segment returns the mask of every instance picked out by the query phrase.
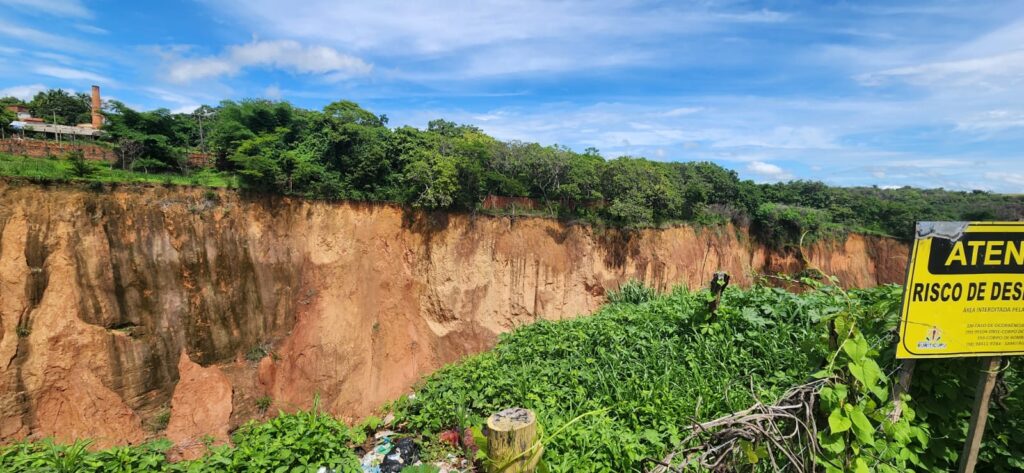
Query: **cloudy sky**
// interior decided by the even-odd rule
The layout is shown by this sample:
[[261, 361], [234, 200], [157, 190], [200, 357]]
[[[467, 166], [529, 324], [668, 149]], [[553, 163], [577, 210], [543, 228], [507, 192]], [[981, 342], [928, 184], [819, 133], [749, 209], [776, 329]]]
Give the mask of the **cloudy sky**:
[[477, 125], [497, 137], [566, 145], [578, 150], [594, 146], [607, 156], [640, 155], [659, 160], [711, 160], [758, 181], [817, 179], [836, 185], [919, 186], [1024, 193], [1024, 2], [788, 1], [784, 2], [597, 0], [412, 0], [408, 1], [272, 0], [126, 1], [105, 0], [0, 0], [0, 94], [28, 98], [40, 89], [55, 87], [83, 91], [96, 82], [106, 94], [139, 109], [167, 108], [179, 112], [221, 100], [263, 96], [314, 109], [344, 97], [391, 118], [391, 124], [422, 126], [437, 117]]

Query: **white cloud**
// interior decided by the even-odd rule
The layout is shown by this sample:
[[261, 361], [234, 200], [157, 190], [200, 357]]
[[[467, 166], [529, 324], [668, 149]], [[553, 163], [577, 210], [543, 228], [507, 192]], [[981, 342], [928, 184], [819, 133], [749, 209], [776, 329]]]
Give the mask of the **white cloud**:
[[301, 3], [283, 0], [226, 0], [206, 3], [233, 17], [237, 17], [281, 35], [331, 40], [355, 49], [404, 50], [415, 53], [436, 53], [484, 45], [503, 44], [523, 40], [579, 38], [583, 35], [610, 35], [618, 38], [649, 37], [657, 33], [679, 33], [690, 34], [738, 23], [759, 23], [784, 21], [788, 16], [771, 10], [720, 11], [698, 5], [655, 7], [636, 1], [605, 1], [571, 0], [556, 2], [541, 0], [484, 0], [468, 2], [451, 2], [447, 0], [422, 0], [414, 2], [338, 2], [331, 0], [308, 0]]
[[668, 117], [675, 117], [697, 113], [698, 113], [705, 109], [699, 107], [680, 107], [669, 110], [662, 115]]
[[793, 178], [792, 174], [787, 172], [780, 167], [776, 165], [760, 161], [752, 161], [746, 166], [746, 170], [768, 180], [775, 181], [787, 180]]
[[414, 60], [415, 68], [397, 67], [386, 71], [406, 80], [448, 82], [455, 79], [574, 71], [634, 65], [659, 65], [666, 56], [681, 57], [679, 45], [687, 39], [711, 31], [727, 31], [739, 24], [779, 23], [788, 20], [787, 14], [765, 9], [749, 9], [712, 2], [665, 3], [658, 6], [644, 0], [562, 0], [490, 0], [468, 1], [431, 0], [364, 2], [257, 0], [206, 0], [207, 4], [229, 18], [267, 36], [314, 42], [375, 57], [381, 65], [389, 60], [403, 64], [402, 59]]
[[988, 172], [984, 174], [985, 178], [989, 180], [998, 181], [1015, 186], [1017, 189], [1014, 193], [1020, 194], [1023, 187], [1024, 189], [1024, 173]]
[[64, 17], [91, 18], [94, 14], [78, 0], [0, 0], [0, 5], [7, 5], [29, 13], [40, 13]]
[[109, 34], [109, 31], [105, 29], [93, 25], [85, 24], [77, 24], [73, 26], [80, 31], [87, 33], [100, 35], [104, 35]]
[[993, 89], [1004, 89], [1024, 83], [1024, 51], [1012, 51], [1003, 53], [957, 60], [934, 62], [890, 69], [858, 76], [859, 81], [867, 85], [880, 85], [889, 80], [899, 79], [915, 85], [940, 86], [975, 87]]
[[0, 19], [0, 34], [40, 46], [49, 47], [49, 49], [55, 49], [50, 45], [61, 45], [74, 44], [62, 37], [36, 29], [5, 22]]
[[188, 104], [190, 105], [185, 105], [169, 110], [174, 114], [189, 114], [193, 112], [201, 106], [197, 104]]
[[271, 85], [266, 87], [264, 91], [264, 96], [271, 99], [278, 100], [282, 97], [282, 91], [278, 85]]
[[957, 124], [957, 129], [969, 131], [997, 131], [1011, 128], [1024, 127], [1024, 111], [998, 110], [989, 110], [982, 112], [976, 113], [959, 120]]
[[296, 41], [288, 40], [256, 41], [242, 45], [230, 46], [221, 56], [182, 59], [171, 64], [169, 77], [173, 82], [185, 83], [195, 80], [236, 74], [243, 69], [249, 67], [269, 67], [302, 74], [317, 74], [335, 80], [369, 73], [373, 66], [360, 59], [325, 46], [305, 46]]
[[85, 81], [97, 84], [113, 84], [116, 82], [111, 79], [92, 72], [72, 68], [53, 66], [40, 66], [33, 69], [34, 73], [66, 80], [79, 81]]
[[13, 86], [0, 89], [0, 97], [14, 97], [24, 101], [29, 101], [38, 93], [47, 89], [46, 85], [40, 84], [32, 84], [30, 85]]

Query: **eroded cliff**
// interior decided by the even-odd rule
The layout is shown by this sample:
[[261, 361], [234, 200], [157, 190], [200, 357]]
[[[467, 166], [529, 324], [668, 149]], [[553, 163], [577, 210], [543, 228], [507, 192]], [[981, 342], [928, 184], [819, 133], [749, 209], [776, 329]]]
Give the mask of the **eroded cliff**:
[[[605, 292], [634, 277], [663, 289], [679, 283], [702, 287], [713, 270], [730, 271], [736, 284], [748, 285], [756, 272], [798, 272], [805, 265], [793, 255], [766, 250], [733, 227], [698, 229], [683, 227], [629, 233], [566, 225], [547, 219], [518, 219], [420, 213], [389, 205], [311, 202], [284, 198], [247, 198], [234, 193], [179, 188], [139, 187], [93, 190], [0, 182], [0, 440], [37, 436], [95, 439], [98, 446], [138, 442], [155, 435], [171, 435], [184, 446], [206, 434], [223, 440], [228, 429], [259, 414], [257, 399], [270, 396], [276, 408], [308, 407], [316, 393], [333, 413], [354, 419], [405, 393], [424, 373], [492, 345], [497, 334], [538, 318], [557, 319], [591, 312], [603, 302]], [[907, 246], [891, 240], [854, 236], [844, 242], [818, 243], [808, 250], [807, 260], [852, 287], [903, 280]]]

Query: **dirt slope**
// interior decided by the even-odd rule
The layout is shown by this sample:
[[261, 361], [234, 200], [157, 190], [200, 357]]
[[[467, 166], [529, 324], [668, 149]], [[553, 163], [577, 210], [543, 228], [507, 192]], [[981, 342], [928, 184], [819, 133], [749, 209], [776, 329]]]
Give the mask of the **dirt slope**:
[[[63, 440], [91, 437], [101, 446], [138, 442], [159, 434], [172, 407], [169, 432], [182, 443], [208, 434], [223, 439], [225, 430], [259, 414], [256, 399], [269, 395], [277, 408], [307, 407], [317, 392], [331, 412], [346, 417], [360, 417], [405, 392], [426, 372], [493, 345], [497, 334], [538, 318], [557, 319], [591, 312], [601, 304], [606, 291], [633, 277], [663, 289], [679, 283], [702, 287], [713, 270], [730, 271], [736, 284], [749, 285], [752, 272], [800, 271], [804, 267], [794, 255], [776, 253], [749, 241], [741, 230], [677, 228], [629, 233], [563, 225], [552, 220], [495, 218], [407, 212], [396, 206], [347, 203], [334, 204], [279, 198], [246, 199], [234, 193], [159, 187], [95, 191], [0, 182], [0, 409], [0, 440], [51, 435]], [[807, 258], [851, 287], [899, 281], [904, 277], [908, 248], [891, 240], [853, 236], [845, 242], [815, 245]]]

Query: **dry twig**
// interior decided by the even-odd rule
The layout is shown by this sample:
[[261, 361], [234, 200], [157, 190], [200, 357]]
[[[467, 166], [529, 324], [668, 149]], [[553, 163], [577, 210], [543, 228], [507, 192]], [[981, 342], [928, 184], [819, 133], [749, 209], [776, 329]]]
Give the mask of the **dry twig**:
[[818, 452], [816, 423], [815, 418], [817, 394], [826, 380], [815, 380], [790, 389], [774, 404], [768, 405], [758, 402], [748, 409], [702, 423], [695, 423], [687, 429], [691, 432], [674, 451], [658, 462], [650, 473], [676, 473], [699, 468], [717, 472], [735, 471], [734, 460], [742, 454], [742, 441], [765, 447], [774, 471], [789, 470], [799, 472], [813, 472], [813, 459]]

